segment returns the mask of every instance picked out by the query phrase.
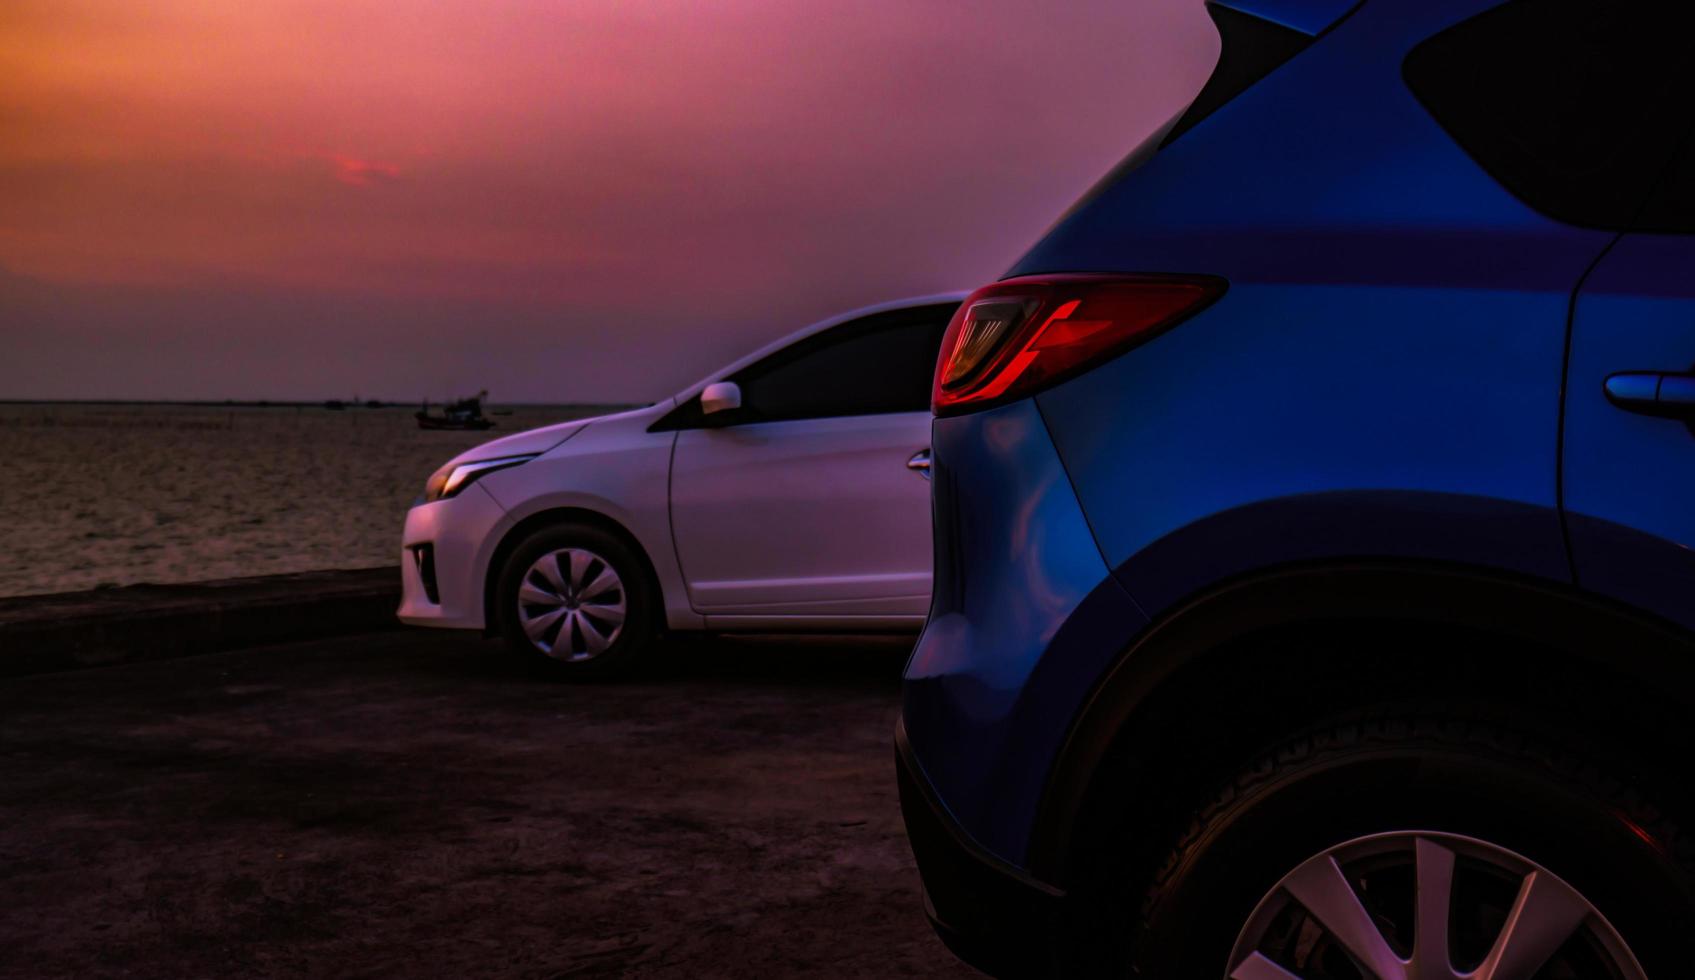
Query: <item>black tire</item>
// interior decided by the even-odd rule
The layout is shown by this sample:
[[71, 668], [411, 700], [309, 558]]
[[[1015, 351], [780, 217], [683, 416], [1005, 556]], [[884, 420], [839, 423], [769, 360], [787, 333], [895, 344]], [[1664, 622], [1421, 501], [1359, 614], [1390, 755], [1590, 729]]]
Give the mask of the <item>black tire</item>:
[[[1085, 959], [1065, 972], [1093, 976], [1107, 966], [1147, 978], [1221, 978], [1251, 914], [1299, 865], [1347, 842], [1382, 834], [1457, 835], [1513, 852], [1568, 883], [1611, 923], [1650, 978], [1682, 975], [1688, 964], [1687, 937], [1695, 934], [1695, 888], [1691, 888], [1687, 844], [1671, 821], [1601, 767], [1517, 734], [1474, 723], [1400, 717], [1333, 725], [1287, 742], [1237, 774], [1197, 813], [1148, 884], [1129, 887], [1090, 918], [1097, 924], [1117, 918], [1116, 937], [1077, 947]], [[1407, 940], [1405, 923], [1373, 906], [1384, 934]], [[1309, 959], [1301, 966], [1307, 976], [1347, 975], [1346, 967], [1328, 975]], [[1107, 858], [1101, 866], [1125, 866], [1126, 861]]]
[[[506, 647], [514, 655], [546, 675], [565, 680], [604, 679], [632, 674], [649, 658], [660, 632], [661, 608], [641, 557], [621, 537], [592, 525], [564, 524], [543, 528], [528, 536], [511, 552], [501, 570], [494, 593], [495, 620]], [[565, 550], [589, 554], [611, 569], [618, 581], [624, 616], [608, 646], [589, 655], [570, 646], [584, 647], [582, 626], [571, 637], [562, 639], [555, 633], [551, 653], [525, 631], [522, 608], [519, 599], [520, 588], [539, 559]], [[599, 628], [605, 630], [609, 624], [596, 619]]]

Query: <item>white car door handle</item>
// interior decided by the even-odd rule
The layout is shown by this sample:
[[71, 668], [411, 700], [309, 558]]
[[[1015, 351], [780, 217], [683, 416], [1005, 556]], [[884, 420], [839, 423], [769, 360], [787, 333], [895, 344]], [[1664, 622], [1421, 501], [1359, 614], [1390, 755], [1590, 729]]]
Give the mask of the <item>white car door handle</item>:
[[927, 480], [931, 478], [932, 453], [930, 449], [923, 449], [911, 456], [906, 464], [907, 468], [918, 473]]

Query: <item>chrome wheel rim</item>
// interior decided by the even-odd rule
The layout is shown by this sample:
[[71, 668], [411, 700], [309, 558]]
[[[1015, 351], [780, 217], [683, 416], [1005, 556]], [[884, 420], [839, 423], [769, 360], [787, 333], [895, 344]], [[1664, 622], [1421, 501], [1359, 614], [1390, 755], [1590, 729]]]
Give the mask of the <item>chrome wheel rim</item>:
[[536, 558], [521, 580], [517, 597], [519, 623], [535, 648], [555, 659], [574, 662], [592, 659], [608, 650], [620, 637], [626, 614], [626, 595], [620, 578], [610, 563], [597, 554], [582, 548], [561, 548]]
[[1403, 832], [1368, 836], [1344, 843], [1309, 859], [1285, 876], [1259, 903], [1238, 936], [1228, 962], [1230, 980], [1334, 980], [1529, 980], [1552, 963], [1556, 976], [1603, 980], [1647, 980], [1644, 972], [1616, 930], [1579, 891], [1544, 868], [1508, 850], [1477, 839], [1443, 833]]

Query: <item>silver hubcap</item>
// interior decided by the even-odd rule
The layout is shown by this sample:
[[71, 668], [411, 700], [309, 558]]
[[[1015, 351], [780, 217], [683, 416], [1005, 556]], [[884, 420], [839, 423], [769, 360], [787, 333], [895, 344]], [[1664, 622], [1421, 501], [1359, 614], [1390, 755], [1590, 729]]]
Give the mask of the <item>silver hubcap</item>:
[[1304, 861], [1261, 900], [1237, 939], [1229, 961], [1231, 980], [1354, 980], [1529, 980], [1536, 976], [1607, 980], [1646, 980], [1645, 974], [1617, 932], [1577, 890], [1541, 867], [1509, 851], [1475, 839], [1440, 833], [1404, 832], [1358, 838]]
[[626, 596], [619, 577], [607, 560], [583, 548], [565, 548], [542, 555], [526, 570], [517, 595], [519, 622], [532, 643], [544, 653], [559, 660], [576, 661], [589, 660], [607, 650], [620, 636], [626, 613]]

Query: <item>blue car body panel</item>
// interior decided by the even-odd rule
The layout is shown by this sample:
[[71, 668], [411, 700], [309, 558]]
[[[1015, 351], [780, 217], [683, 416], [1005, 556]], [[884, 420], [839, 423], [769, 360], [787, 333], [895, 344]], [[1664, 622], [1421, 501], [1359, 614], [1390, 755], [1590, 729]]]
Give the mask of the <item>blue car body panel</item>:
[[1162, 147], [1147, 146], [1063, 219], [1007, 273], [1167, 273], [1223, 276], [1229, 290], [1204, 311], [1126, 353], [1023, 401], [935, 423], [938, 557], [933, 613], [908, 670], [904, 746], [962, 832], [993, 857], [1026, 871], [1045, 780], [1103, 675], [1145, 631], [1201, 592], [1253, 573], [1313, 563], [1395, 559], [1474, 570], [1564, 590], [1578, 587], [1695, 628], [1695, 509], [1679, 490], [1695, 487], [1695, 442], [1684, 423], [1623, 412], [1602, 396], [1602, 380], [1615, 371], [1691, 371], [1695, 350], [1695, 250], [1686, 237], [1625, 235], [1561, 223], [1533, 209], [1494, 180], [1423, 107], [1402, 77], [1403, 61], [1418, 42], [1495, 4], [1492, 0], [1351, 3], [1227, 0], [1221, 4], [1315, 37], [1310, 45]]
[[[913, 661], [905, 719], [913, 751], [964, 829], [1002, 860], [1024, 860], [1044, 773], [1094, 682], [1144, 625], [1199, 589], [1246, 571], [1317, 558], [1395, 555], [1486, 565], [1564, 583], [1571, 577], [1558, 514], [1559, 394], [1570, 290], [1613, 236], [1560, 224], [1533, 211], [1494, 182], [1452, 141], [1405, 87], [1398, 66], [1414, 42], [1485, 5], [1447, 2], [1368, 5], [1065, 218], [1008, 273], [1189, 271], [1226, 277], [1228, 294], [1190, 322], [1033, 399], [1050, 424], [1039, 429], [1026, 403], [936, 423], [935, 458], [972, 492], [938, 509], [939, 527], [951, 505], [980, 525], [957, 536], [971, 586], [951, 609], [940, 563], [934, 614]], [[1064, 601], [1042, 605], [1024, 582], [1030, 555], [995, 554], [991, 543], [1034, 498], [1036, 474], [1062, 470], [1070, 483], [1044, 486], [1039, 499], [1082, 513], [1042, 527], [1043, 554], [1079, 556], [1065, 571]], [[995, 422], [1024, 412], [1049, 461], [1034, 470], [993, 457]], [[1119, 595], [1103, 584], [1114, 576], [1123, 587], [1120, 622], [1075, 630], [1099, 642], [1054, 643], [1086, 595]]]
[[[938, 557], [930, 620], [906, 671], [905, 714], [909, 737], [931, 782], [961, 825], [971, 827], [981, 846], [1014, 860], [1022, 855], [1022, 832], [1034, 818], [1047, 758], [1057, 751], [1065, 731], [1045, 722], [1087, 692], [1072, 685], [1089, 682], [1081, 671], [1070, 671], [1056, 687], [1030, 683], [1044, 650], [1074, 648], [1097, 659], [1097, 670], [1146, 623], [1140, 612], [1113, 581], [1092, 538], [1035, 405], [1026, 400], [994, 411], [935, 422], [932, 446], [946, 462], [936, 468]], [[992, 475], [1003, 485], [983, 494], [982, 480]]]
[[[1570, 578], [1557, 513], [1558, 404], [1570, 290], [1613, 236], [1563, 225], [1532, 211], [1486, 175], [1418, 104], [1398, 69], [1413, 42], [1479, 8], [1480, 4], [1370, 5], [1068, 218], [1014, 268], [1014, 275], [1054, 271], [1196, 271], [1227, 277], [1230, 294], [1184, 327], [1039, 397], [1106, 557], [1150, 615], [1216, 577], [1274, 562], [1354, 554], [1391, 554], [1482, 563], [1561, 581]], [[1233, 549], [1195, 548], [1219, 533], [1245, 533]]]
[[1565, 582], [1569, 575], [1558, 519], [1557, 476], [1559, 388], [1567, 295], [1581, 268], [1562, 289], [1498, 291], [1232, 284], [1231, 293], [1203, 315], [1134, 352], [1038, 397], [1102, 550], [1147, 614], [1156, 615], [1198, 588], [1255, 568], [1318, 558], [1390, 555], [1470, 562]]
[[1686, 373], [1695, 369], [1695, 240], [1687, 236], [1629, 234], [1614, 246], [1584, 283], [1575, 305], [1566, 408], [1565, 503], [1578, 582], [1584, 589], [1623, 600], [1695, 629], [1695, 432], [1680, 420], [1632, 413], [1609, 403], [1602, 390], [1606, 377], [1619, 372]]

